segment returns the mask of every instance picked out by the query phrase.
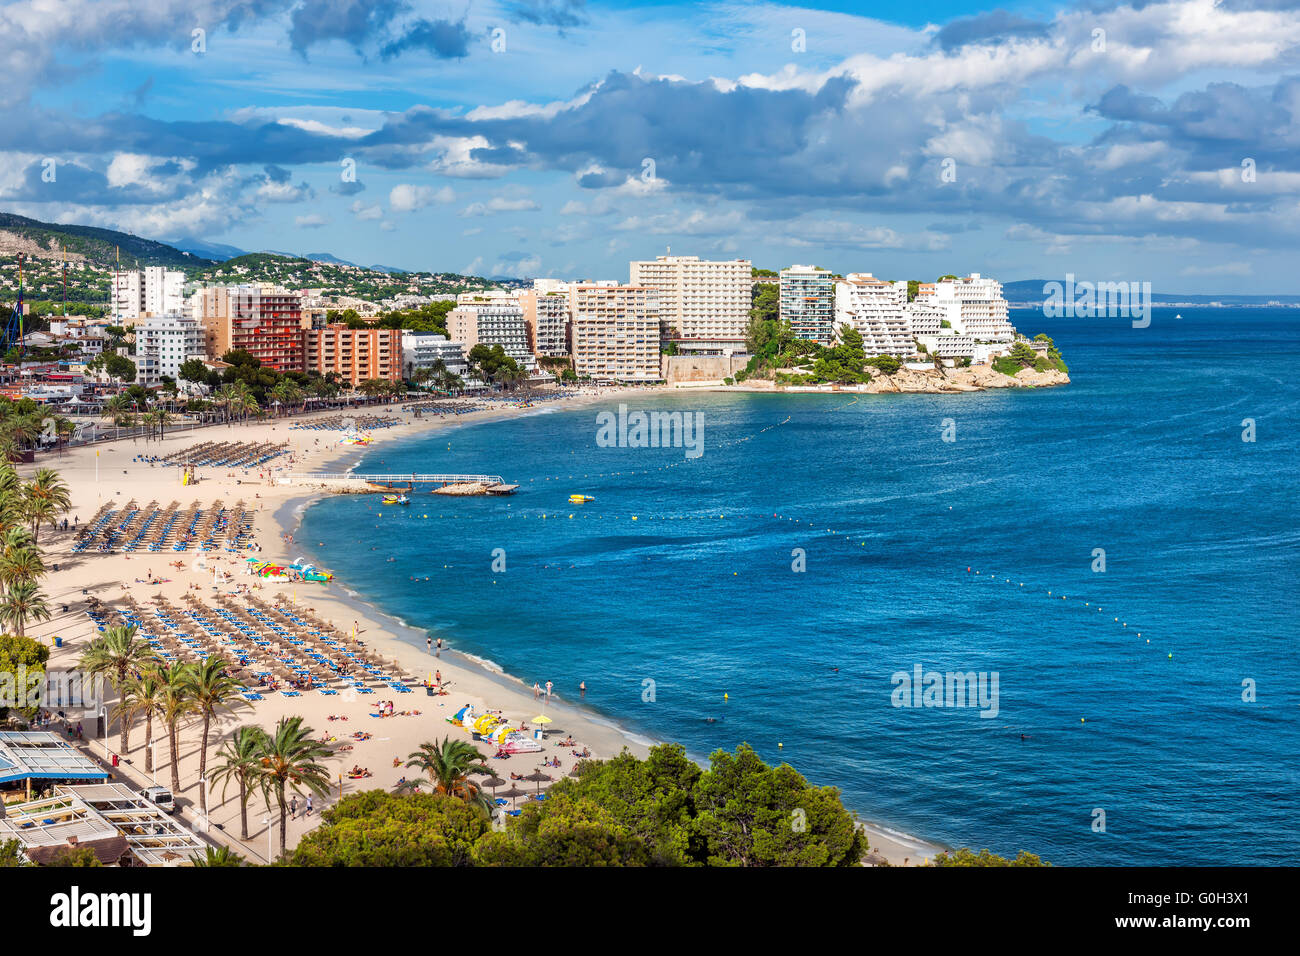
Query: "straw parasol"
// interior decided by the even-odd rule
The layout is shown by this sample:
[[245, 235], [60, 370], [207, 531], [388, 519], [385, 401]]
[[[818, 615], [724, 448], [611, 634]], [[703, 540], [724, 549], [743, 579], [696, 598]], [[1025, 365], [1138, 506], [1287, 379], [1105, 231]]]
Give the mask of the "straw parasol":
[[502, 797], [512, 799], [512, 807], [519, 796], [527, 796], [527, 792], [522, 790], [515, 786], [511, 786], [508, 790], [504, 791], [499, 795]]
[[505, 785], [507, 781], [495, 775], [490, 775], [488, 778], [479, 782], [479, 786], [492, 788], [494, 798], [496, 795], [495, 791], [498, 786]]
[[538, 770], [524, 777], [525, 780], [532, 781], [537, 783], [537, 792], [540, 792], [540, 786], [541, 782], [548, 782], [552, 781], [552, 777]]

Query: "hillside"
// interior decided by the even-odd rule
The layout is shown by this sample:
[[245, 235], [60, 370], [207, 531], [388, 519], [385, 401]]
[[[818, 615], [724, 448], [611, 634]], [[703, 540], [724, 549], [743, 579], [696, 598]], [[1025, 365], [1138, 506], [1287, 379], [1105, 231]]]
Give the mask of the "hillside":
[[147, 266], [163, 266], [190, 271], [213, 264], [211, 260], [205, 259], [160, 242], [113, 230], [87, 226], [47, 223], [8, 213], [0, 213], [0, 257], [7, 259], [21, 253], [34, 257], [57, 259], [62, 257], [61, 246], [66, 248], [69, 260], [110, 268], [117, 262], [117, 251], [120, 247], [120, 260], [123, 268], [141, 268]]

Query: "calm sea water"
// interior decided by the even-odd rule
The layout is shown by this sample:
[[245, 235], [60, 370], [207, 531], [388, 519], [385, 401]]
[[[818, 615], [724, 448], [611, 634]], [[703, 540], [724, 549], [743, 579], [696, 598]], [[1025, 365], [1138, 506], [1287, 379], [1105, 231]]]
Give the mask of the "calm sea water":
[[[513, 499], [452, 499], [422, 495], [407, 509], [383, 509], [376, 498], [334, 497], [307, 509], [301, 538], [362, 597], [529, 682], [551, 680], [568, 700], [586, 680], [588, 705], [632, 730], [684, 743], [694, 756], [748, 741], [768, 760], [786, 760], [816, 782], [835, 785], [860, 815], [927, 838], [1010, 853], [1026, 848], [1060, 864], [1290, 863], [1300, 842], [1300, 661], [1295, 620], [1300, 529], [1296, 529], [1299, 314], [1291, 310], [1157, 310], [1148, 330], [1121, 320], [1012, 319], [1025, 331], [1053, 334], [1071, 366], [1071, 387], [947, 396], [677, 395], [632, 402], [632, 407], [702, 413], [706, 453], [689, 462], [681, 449], [597, 448], [595, 409], [545, 412], [374, 448], [361, 469], [499, 473], [523, 487]], [[998, 716], [982, 719], [979, 708], [895, 708], [891, 674], [927, 670], [998, 672]], [[1243, 419], [1254, 419], [1257, 441], [1242, 442]], [[494, 549], [504, 549], [505, 573], [492, 571]], [[588, 505], [569, 505], [571, 492], [596, 496]], [[793, 571], [795, 548], [806, 554], [806, 571]], [[955, 442], [942, 441], [945, 418], [955, 426]], [[1243, 701], [1244, 681], [1256, 687], [1256, 701]]]

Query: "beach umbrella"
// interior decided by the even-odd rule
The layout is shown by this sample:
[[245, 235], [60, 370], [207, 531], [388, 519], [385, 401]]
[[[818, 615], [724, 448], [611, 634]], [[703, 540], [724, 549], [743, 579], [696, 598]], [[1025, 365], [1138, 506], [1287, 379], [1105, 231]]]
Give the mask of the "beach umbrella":
[[495, 792], [497, 787], [505, 784], [507, 781], [495, 775], [491, 775], [479, 782], [479, 786], [485, 786], [491, 788], [495, 797]]
[[551, 723], [553, 720], [544, 714], [542, 714], [535, 717], [531, 720], [532, 723], [540, 725]]
[[540, 792], [540, 782], [552, 782], [552, 777], [538, 770], [531, 774], [525, 776], [524, 779], [538, 783], [537, 784], [537, 792]]
[[499, 795], [504, 798], [508, 798], [512, 800], [512, 807], [519, 796], [526, 796], [527, 792], [522, 790], [515, 786], [513, 786], [503, 792]]

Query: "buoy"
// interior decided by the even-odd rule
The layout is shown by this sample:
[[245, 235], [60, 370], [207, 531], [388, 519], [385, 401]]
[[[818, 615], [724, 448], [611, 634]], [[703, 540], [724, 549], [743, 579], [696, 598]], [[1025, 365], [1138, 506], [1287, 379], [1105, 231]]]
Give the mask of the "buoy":
[[778, 743], [778, 747], [779, 749], [783, 749], [783, 743], [779, 742]]
[[724, 700], [730, 699], [729, 698], [729, 694], [725, 692], [724, 693]]
[[1169, 653], [1168, 655], [1168, 659], [1172, 659], [1173, 656], [1172, 653]]
[[1083, 723], [1086, 722], [1085, 718], [1081, 717], [1080, 719], [1082, 724]]

